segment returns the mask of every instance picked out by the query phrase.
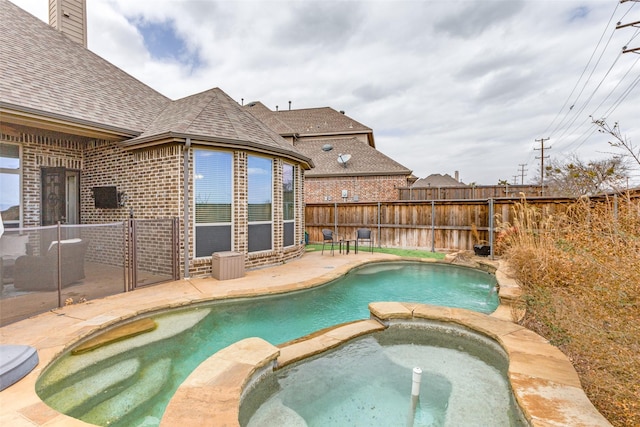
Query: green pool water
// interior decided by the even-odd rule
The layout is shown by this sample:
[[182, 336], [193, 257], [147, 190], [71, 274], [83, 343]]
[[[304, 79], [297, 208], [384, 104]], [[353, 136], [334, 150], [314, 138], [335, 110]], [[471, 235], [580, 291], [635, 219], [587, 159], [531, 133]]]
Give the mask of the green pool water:
[[219, 350], [241, 339], [256, 336], [275, 344], [292, 340], [329, 326], [369, 317], [368, 304], [375, 301], [415, 302], [464, 308], [484, 313], [492, 313], [499, 304], [495, 276], [481, 271], [449, 265], [414, 262], [384, 262], [364, 266], [353, 270], [342, 278], [312, 289], [273, 296], [222, 301], [185, 309], [179, 309], [153, 315], [159, 327], [152, 332], [112, 344], [81, 355], [63, 355], [41, 375], [36, 386], [39, 396], [53, 408], [72, 416], [97, 425], [130, 426], [158, 426], [166, 406], [177, 388], [200, 363]]

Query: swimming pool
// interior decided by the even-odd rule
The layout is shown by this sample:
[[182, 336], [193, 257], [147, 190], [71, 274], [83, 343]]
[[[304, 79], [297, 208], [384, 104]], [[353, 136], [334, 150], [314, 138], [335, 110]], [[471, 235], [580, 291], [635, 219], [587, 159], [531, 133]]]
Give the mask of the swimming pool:
[[495, 276], [468, 268], [429, 263], [388, 262], [369, 265], [355, 269], [340, 279], [316, 288], [275, 296], [217, 302], [184, 310], [175, 310], [154, 316], [159, 327], [152, 332], [106, 346], [82, 355], [65, 355], [52, 364], [39, 379], [36, 388], [40, 397], [53, 408], [90, 423], [102, 425], [157, 425], [171, 396], [187, 375], [205, 359], [220, 349], [243, 338], [257, 336], [273, 343], [286, 342], [332, 325], [369, 317], [368, 303], [374, 301], [411, 301], [465, 308], [485, 313], [493, 312], [498, 304]]

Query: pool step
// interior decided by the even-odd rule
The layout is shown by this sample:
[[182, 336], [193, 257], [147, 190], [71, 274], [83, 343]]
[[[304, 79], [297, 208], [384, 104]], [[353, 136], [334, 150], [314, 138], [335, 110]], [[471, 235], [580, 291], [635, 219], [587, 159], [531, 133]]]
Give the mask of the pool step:
[[122, 361], [102, 370], [71, 385], [61, 390], [47, 398], [47, 402], [50, 406], [63, 413], [67, 413], [77, 410], [98, 396], [104, 395], [107, 390], [133, 377], [140, 370], [140, 361], [136, 358]]
[[171, 373], [171, 360], [168, 358], [163, 358], [142, 369], [139, 376], [134, 384], [125, 390], [96, 405], [89, 411], [80, 417], [83, 421], [99, 425], [108, 425], [120, 419], [145, 404], [162, 390], [163, 385], [168, 381]]
[[144, 318], [135, 321], [107, 331], [97, 336], [82, 343], [72, 350], [72, 354], [76, 355], [97, 349], [97, 348], [114, 343], [114, 342], [134, 337], [134, 336], [155, 330], [157, 327], [157, 323], [151, 318]]
[[113, 357], [177, 335], [191, 328], [208, 315], [211, 309], [205, 308], [201, 308], [181, 312], [159, 318], [156, 322], [158, 326], [154, 330], [122, 340], [115, 341], [85, 353], [65, 356], [49, 369], [39, 382], [38, 387], [41, 391], [50, 387], [66, 387], [59, 382], [66, 380], [77, 381], [79, 373], [86, 369], [94, 369], [97, 364]]

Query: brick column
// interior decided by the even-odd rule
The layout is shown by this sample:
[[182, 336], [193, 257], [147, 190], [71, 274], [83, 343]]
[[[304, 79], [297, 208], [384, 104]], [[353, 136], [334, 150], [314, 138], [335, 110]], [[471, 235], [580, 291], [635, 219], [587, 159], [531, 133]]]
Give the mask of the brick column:
[[240, 252], [247, 253], [248, 249], [248, 183], [247, 160], [247, 156], [246, 152], [236, 151], [234, 154], [234, 163], [232, 172], [234, 176], [233, 183], [233, 191], [234, 195], [233, 200], [233, 249]]
[[273, 250], [275, 253], [282, 254], [283, 250], [283, 199], [282, 176], [282, 169], [283, 163], [281, 159], [273, 159], [273, 208]]

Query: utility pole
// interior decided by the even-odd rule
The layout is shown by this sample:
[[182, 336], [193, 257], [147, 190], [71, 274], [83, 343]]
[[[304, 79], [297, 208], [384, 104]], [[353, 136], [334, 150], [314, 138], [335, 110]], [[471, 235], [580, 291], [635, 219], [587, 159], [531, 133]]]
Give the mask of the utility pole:
[[540, 171], [540, 175], [541, 196], [544, 192], [544, 162], [545, 158], [550, 158], [544, 155], [545, 149], [551, 149], [551, 147], [545, 147], [544, 143], [551, 138], [542, 138], [540, 139], [536, 139], [535, 142], [540, 142], [540, 148], [534, 148], [534, 150], [541, 150], [541, 155], [535, 158], [541, 160]]
[[513, 185], [517, 185], [517, 181], [518, 175], [514, 175], [512, 176], [513, 178]]
[[[623, 24], [621, 22], [617, 22], [616, 29], [619, 29], [627, 27], [633, 27], [640, 28], [640, 21], [636, 21], [634, 22]], [[627, 45], [622, 48], [622, 53], [629, 53], [631, 52], [640, 53], [640, 47], [630, 48], [629, 49]], [[638, 0], [620, 0], [620, 3], [624, 3], [628, 1], [640, 1]]]
[[527, 170], [528, 169], [525, 169], [526, 164], [519, 164], [521, 181], [521, 185], [525, 184], [524, 183], [524, 178], [526, 174]]

